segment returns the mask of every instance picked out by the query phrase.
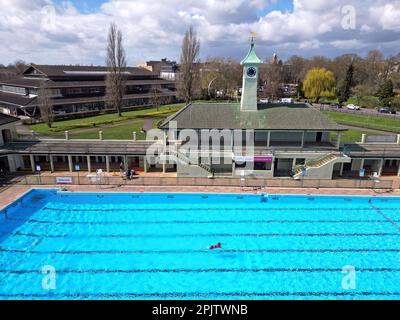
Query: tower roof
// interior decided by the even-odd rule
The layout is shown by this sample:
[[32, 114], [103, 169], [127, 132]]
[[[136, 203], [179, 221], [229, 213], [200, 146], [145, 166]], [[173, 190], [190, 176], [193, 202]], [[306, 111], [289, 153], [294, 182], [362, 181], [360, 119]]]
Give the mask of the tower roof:
[[262, 64], [262, 62], [258, 57], [255, 51], [255, 46], [254, 41], [252, 38], [251, 47], [247, 55], [241, 63], [242, 65], [247, 64]]

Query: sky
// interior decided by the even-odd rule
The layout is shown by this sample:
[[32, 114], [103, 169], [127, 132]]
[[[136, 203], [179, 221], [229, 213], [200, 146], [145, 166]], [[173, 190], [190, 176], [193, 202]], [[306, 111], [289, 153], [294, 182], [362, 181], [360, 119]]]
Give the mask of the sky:
[[343, 54], [354, 53], [366, 55], [368, 51], [378, 49], [388, 56], [394, 55], [400, 52], [400, 0], [197, 0], [14, 0], [0, 0], [0, 40], [4, 47], [0, 52], [0, 64], [9, 64], [19, 59], [40, 64], [86, 64], [103, 65], [105, 58], [106, 37], [110, 23], [114, 21], [122, 31], [129, 65], [135, 65], [145, 61], [166, 58], [179, 61], [180, 48], [185, 31], [191, 24], [195, 27], [201, 42], [201, 58], [214, 57], [228, 57], [242, 59], [248, 51], [250, 33], [256, 32], [256, 50], [261, 59], [270, 59], [275, 52], [284, 60], [295, 54], [307, 57], [322, 55], [333, 57]]

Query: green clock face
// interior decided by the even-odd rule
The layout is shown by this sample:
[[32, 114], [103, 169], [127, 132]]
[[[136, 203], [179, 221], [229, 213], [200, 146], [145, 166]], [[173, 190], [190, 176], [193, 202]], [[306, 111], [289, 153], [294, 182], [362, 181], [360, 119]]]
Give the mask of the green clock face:
[[256, 68], [252, 67], [249, 67], [247, 70], [247, 76], [251, 78], [253, 78], [257, 75], [257, 71]]

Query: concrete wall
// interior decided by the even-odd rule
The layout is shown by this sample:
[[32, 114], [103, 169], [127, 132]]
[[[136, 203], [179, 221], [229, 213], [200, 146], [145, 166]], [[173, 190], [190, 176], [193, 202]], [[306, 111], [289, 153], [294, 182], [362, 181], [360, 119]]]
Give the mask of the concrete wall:
[[24, 166], [22, 156], [16, 155], [9, 155], [7, 156], [9, 167], [10, 172], [16, 172], [18, 168], [23, 168]]

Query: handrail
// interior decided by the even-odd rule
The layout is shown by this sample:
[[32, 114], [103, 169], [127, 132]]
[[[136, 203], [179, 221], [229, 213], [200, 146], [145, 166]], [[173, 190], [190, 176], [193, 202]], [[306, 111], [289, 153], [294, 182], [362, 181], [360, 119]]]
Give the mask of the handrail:
[[[190, 158], [178, 151], [170, 150], [169, 152], [173, 154], [179, 159], [183, 161], [188, 165], [192, 165], [192, 162]], [[196, 165], [208, 172], [212, 174], [214, 173], [214, 172], [211, 167], [205, 164], [197, 163], [194, 165]]]
[[295, 166], [293, 170], [294, 174], [294, 176], [298, 176], [304, 168], [305, 169], [318, 167], [316, 165], [320, 162], [324, 160], [330, 158], [328, 157], [335, 156], [336, 158], [336, 154], [333, 152], [324, 155], [315, 159], [311, 159], [305, 162], [305, 164]]

